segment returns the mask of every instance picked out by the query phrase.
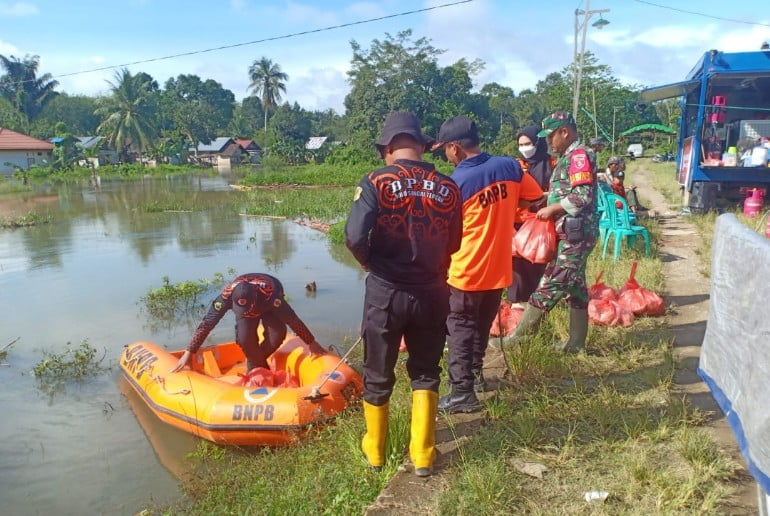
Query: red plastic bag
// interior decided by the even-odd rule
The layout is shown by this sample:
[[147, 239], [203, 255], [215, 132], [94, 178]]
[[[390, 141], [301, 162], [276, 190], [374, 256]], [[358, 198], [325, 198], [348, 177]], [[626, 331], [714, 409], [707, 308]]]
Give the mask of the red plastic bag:
[[644, 288], [635, 279], [635, 274], [638, 263], [633, 262], [629, 279], [618, 292], [618, 301], [623, 307], [637, 315], [656, 316], [662, 316], [665, 312], [665, 306], [663, 298], [654, 292]]
[[242, 375], [237, 385], [245, 386], [250, 388], [257, 387], [299, 387], [299, 383], [297, 379], [290, 374], [286, 370], [281, 370], [274, 372], [269, 369], [261, 367], [257, 367]]
[[556, 253], [558, 241], [553, 220], [541, 220], [536, 218], [532, 218], [525, 221], [513, 237], [512, 246], [513, 255], [521, 257], [533, 263], [545, 264], [551, 261]]
[[504, 336], [512, 334], [521, 319], [523, 313], [522, 309], [513, 309], [509, 303], [502, 302], [495, 318], [490, 329], [490, 336]]
[[614, 289], [602, 282], [599, 281], [603, 275], [603, 270], [596, 278], [595, 283], [588, 288], [589, 299], [615, 299], [617, 295]]
[[607, 298], [602, 299], [590, 299], [588, 306], [588, 313], [590, 322], [597, 325], [630, 327], [633, 323], [634, 319], [634, 314], [626, 309], [617, 301]]

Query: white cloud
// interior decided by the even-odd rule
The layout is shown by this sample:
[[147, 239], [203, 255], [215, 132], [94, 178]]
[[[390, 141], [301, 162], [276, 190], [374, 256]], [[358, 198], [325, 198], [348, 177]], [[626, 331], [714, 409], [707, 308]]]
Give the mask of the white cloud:
[[18, 2], [12, 3], [0, 2], [0, 16], [14, 17], [36, 15], [39, 11], [36, 5], [25, 2]]
[[291, 102], [297, 101], [303, 108], [310, 110], [324, 110], [330, 107], [338, 113], [344, 113], [344, 98], [349, 90], [346, 73], [338, 67], [332, 68], [327, 67], [311, 69], [287, 84], [287, 99]]
[[289, 2], [284, 13], [285, 20], [292, 23], [297, 24], [312, 23], [312, 28], [339, 24], [339, 19], [335, 13], [331, 11], [324, 11], [319, 9], [314, 6], [293, 2]]
[[104, 64], [106, 61], [105, 57], [97, 55], [96, 56], [92, 56], [88, 58], [87, 57], [87, 62], [95, 64]]
[[358, 19], [367, 19], [381, 17], [386, 15], [386, 11], [382, 9], [381, 4], [372, 2], [356, 2], [346, 8], [346, 13], [350, 14]]
[[230, 0], [230, 7], [233, 11], [240, 12], [247, 10], [247, 1], [245, 0]]
[[0, 54], [5, 56], [14, 55], [20, 58], [21, 51], [15, 46], [9, 43], [3, 42], [5, 41], [0, 40]]

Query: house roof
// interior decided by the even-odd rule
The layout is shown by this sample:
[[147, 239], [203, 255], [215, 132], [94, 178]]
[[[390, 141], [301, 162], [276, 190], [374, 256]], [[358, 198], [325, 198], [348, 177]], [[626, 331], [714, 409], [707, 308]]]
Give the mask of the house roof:
[[0, 150], [44, 150], [49, 151], [53, 149], [54, 145], [50, 143], [4, 128], [0, 128]]
[[304, 147], [308, 150], [316, 150], [320, 148], [326, 141], [329, 137], [324, 136], [322, 137], [310, 137]]
[[89, 149], [95, 146], [99, 143], [102, 138], [101, 136], [80, 136], [76, 137], [79, 145], [85, 149]]
[[242, 149], [247, 150], [260, 150], [261, 148], [257, 143], [250, 139], [236, 139], [235, 141]]
[[[198, 147], [198, 152], [207, 152], [220, 153], [228, 145], [234, 141], [228, 137], [219, 137], [206, 144], [199, 142]], [[194, 148], [190, 148], [190, 151], [194, 151]]]

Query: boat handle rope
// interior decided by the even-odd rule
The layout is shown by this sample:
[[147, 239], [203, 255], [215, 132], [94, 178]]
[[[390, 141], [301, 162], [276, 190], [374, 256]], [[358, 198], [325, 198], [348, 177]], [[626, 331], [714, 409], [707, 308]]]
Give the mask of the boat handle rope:
[[166, 394], [172, 395], [176, 395], [180, 394], [185, 395], [189, 395], [192, 390], [184, 388], [176, 391], [169, 391], [166, 386], [165, 381], [165, 377], [158, 375], [157, 376], [152, 374], [152, 370], [155, 367], [151, 365], [150, 366], [146, 365], [138, 370], [136, 374], [146, 371], [150, 379], [161, 386], [161, 387]]
[[312, 387], [310, 395], [304, 397], [303, 399], [313, 401], [317, 401], [324, 397], [329, 396], [329, 393], [321, 393], [320, 390], [330, 378], [331, 376], [343, 362], [345, 362], [348, 357], [358, 344], [362, 342], [362, 337], [360, 336], [335, 366], [326, 374], [326, 378], [317, 386]]

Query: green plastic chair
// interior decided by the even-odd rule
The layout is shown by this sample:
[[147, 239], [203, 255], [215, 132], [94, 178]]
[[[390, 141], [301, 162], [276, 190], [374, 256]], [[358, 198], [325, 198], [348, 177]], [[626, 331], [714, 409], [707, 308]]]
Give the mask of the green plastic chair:
[[[605, 211], [609, 220], [609, 225], [605, 231], [602, 239], [603, 243], [602, 258], [606, 257], [606, 254], [610, 239], [614, 238], [613, 257], [614, 261], [618, 261], [620, 256], [623, 241], [626, 241], [628, 248], [633, 248], [636, 242], [637, 236], [642, 236], [645, 244], [645, 253], [647, 257], [651, 256], [651, 248], [649, 232], [645, 227], [633, 224], [631, 220], [629, 208], [625, 199], [615, 194], [605, 194]], [[610, 209], [616, 207], [620, 205], [620, 209]]]

